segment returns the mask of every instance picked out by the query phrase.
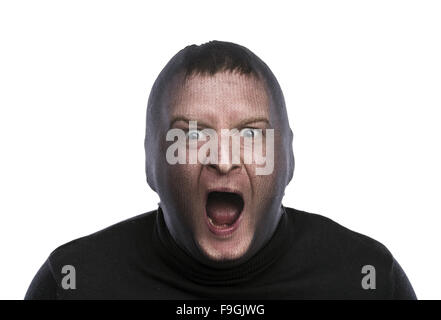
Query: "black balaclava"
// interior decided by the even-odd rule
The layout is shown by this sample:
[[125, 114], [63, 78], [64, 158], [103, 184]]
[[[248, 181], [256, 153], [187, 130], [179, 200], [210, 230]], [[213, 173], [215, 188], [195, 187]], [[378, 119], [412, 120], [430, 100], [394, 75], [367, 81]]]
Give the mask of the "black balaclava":
[[[160, 196], [160, 204], [168, 230], [178, 245], [197, 260], [207, 263], [222, 263], [226, 260], [240, 263], [255, 254], [271, 237], [283, 212], [281, 204], [285, 188], [293, 177], [294, 159], [292, 148], [292, 132], [289, 125], [283, 94], [275, 77], [265, 63], [249, 50], [244, 47], [228, 42], [213, 41], [200, 46], [192, 45], [183, 49], [172, 58], [159, 75], [152, 88], [148, 102], [145, 144], [147, 183]], [[264, 128], [274, 129], [274, 170], [270, 175], [256, 176], [254, 167], [245, 165], [227, 166], [204, 164], [170, 164], [166, 159], [166, 152], [171, 143], [166, 138], [171, 122], [186, 126], [182, 120], [172, 122], [176, 115], [183, 116], [187, 119], [207, 123], [206, 127], [218, 130], [223, 126], [230, 130], [234, 123], [259, 115], [268, 120]], [[215, 210], [211, 218], [218, 222], [228, 210], [242, 211], [241, 227], [227, 236], [211, 233], [203, 221], [214, 221], [205, 217]], [[259, 122], [257, 126], [264, 127], [264, 122]]]

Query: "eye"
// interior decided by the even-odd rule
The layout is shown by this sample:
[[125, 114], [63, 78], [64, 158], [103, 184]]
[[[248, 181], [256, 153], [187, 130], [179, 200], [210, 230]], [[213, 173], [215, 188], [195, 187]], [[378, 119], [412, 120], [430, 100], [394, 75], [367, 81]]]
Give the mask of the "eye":
[[260, 136], [262, 134], [261, 129], [249, 128], [245, 128], [240, 131], [240, 135], [245, 138], [252, 138]]
[[203, 138], [204, 137], [204, 133], [200, 130], [189, 130], [186, 135], [189, 140], [198, 140]]

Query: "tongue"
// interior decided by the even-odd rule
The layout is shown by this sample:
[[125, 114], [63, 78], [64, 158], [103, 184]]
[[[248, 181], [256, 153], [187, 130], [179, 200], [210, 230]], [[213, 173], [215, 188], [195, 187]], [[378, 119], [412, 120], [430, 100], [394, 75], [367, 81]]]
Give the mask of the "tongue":
[[211, 219], [214, 224], [219, 225], [230, 225], [234, 223], [240, 214], [241, 210], [240, 205], [236, 201], [232, 201], [223, 197], [210, 197], [208, 201], [206, 206], [207, 214]]

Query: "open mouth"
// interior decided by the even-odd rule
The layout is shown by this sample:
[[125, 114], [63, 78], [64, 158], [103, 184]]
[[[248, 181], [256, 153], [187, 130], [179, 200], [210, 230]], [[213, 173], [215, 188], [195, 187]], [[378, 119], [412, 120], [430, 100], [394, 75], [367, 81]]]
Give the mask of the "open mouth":
[[208, 227], [213, 234], [225, 236], [233, 233], [239, 225], [241, 218], [241, 214], [244, 207], [244, 202], [243, 198], [239, 193], [229, 192], [213, 191], [208, 193], [206, 203], [206, 214]]

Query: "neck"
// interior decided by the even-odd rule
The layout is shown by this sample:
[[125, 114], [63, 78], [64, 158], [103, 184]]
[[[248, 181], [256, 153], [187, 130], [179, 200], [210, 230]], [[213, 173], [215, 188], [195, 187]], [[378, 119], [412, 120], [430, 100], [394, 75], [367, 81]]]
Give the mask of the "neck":
[[246, 280], [261, 272], [271, 265], [289, 246], [287, 224], [287, 217], [284, 208], [281, 206], [278, 212], [279, 216], [272, 231], [268, 231], [264, 240], [259, 244], [255, 244], [253, 252], [249, 250], [245, 255], [238, 259], [232, 260], [217, 261], [209, 259], [205, 256], [196, 257], [180, 246], [172, 236], [167, 227], [161, 207], [158, 207], [157, 216], [154, 238], [155, 245], [158, 253], [165, 262], [177, 271], [193, 281], [209, 284], [222, 283], [220, 284], [234, 283]]

